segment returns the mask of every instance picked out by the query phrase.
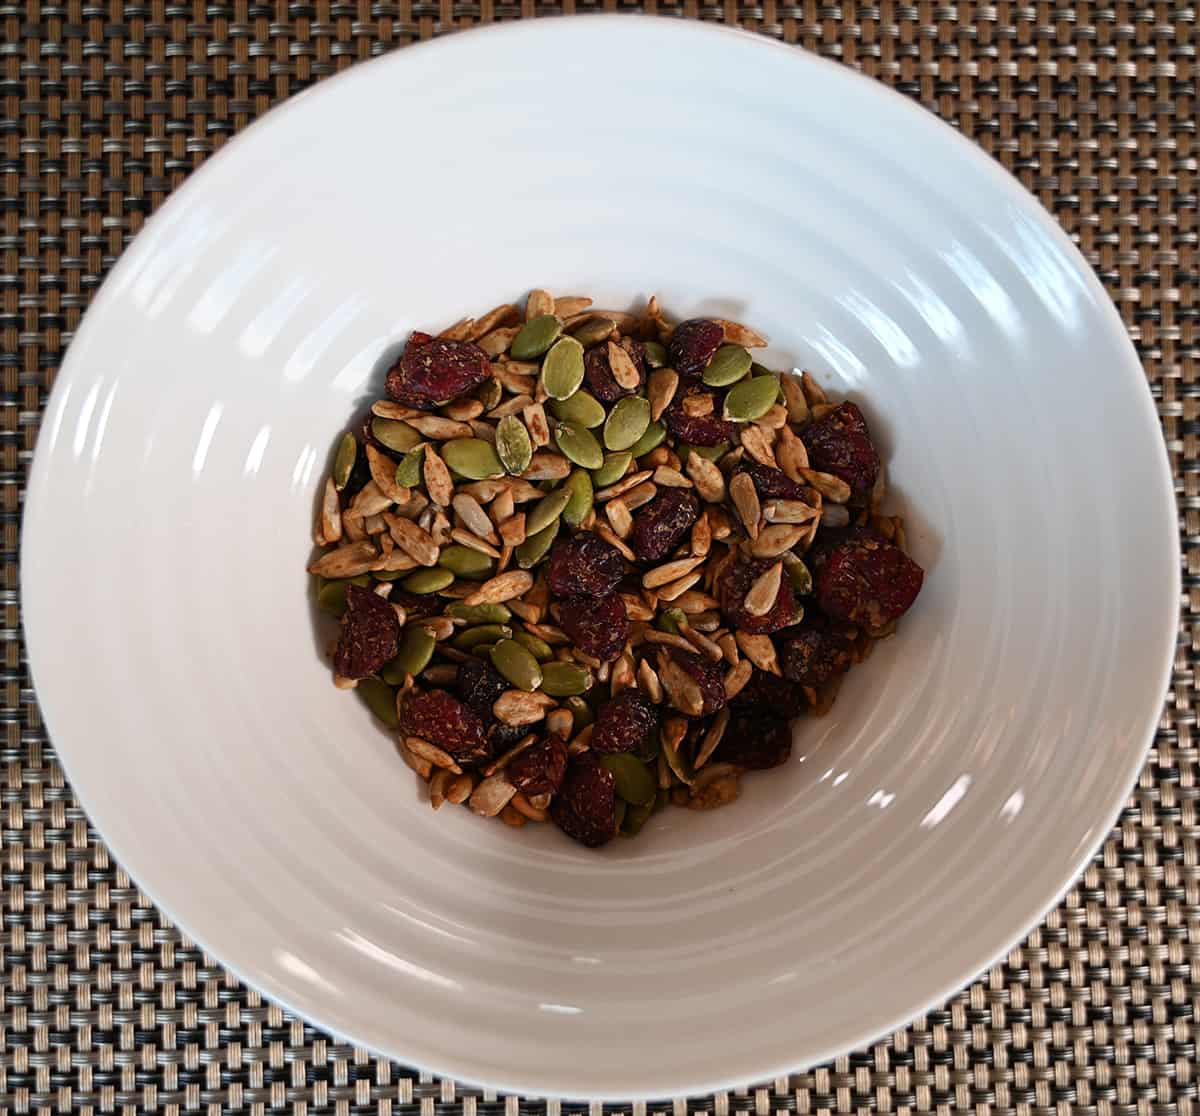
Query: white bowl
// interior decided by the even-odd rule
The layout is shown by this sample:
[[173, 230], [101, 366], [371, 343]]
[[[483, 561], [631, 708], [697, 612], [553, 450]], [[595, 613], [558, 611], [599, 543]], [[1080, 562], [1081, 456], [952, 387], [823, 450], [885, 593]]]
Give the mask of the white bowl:
[[[1166, 682], [1180, 591], [1171, 480], [1144, 376], [1105, 293], [1053, 221], [986, 157], [921, 110], [867, 80], [796, 50], [686, 22], [591, 18], [515, 24], [392, 54], [293, 100], [231, 144], [173, 197], [120, 260], [75, 338], [45, 419], [31, 483], [23, 555], [25, 616], [38, 693], [72, 783], [119, 860], [188, 933], [266, 995], [366, 1046], [454, 1077], [527, 1092], [602, 1097], [695, 1093], [779, 1074], [867, 1042], [950, 994], [1020, 938], [1074, 878], [1113, 822], [1142, 761]], [[793, 762], [748, 782], [741, 802], [707, 816], [667, 810], [637, 839], [588, 853], [548, 826], [516, 830], [424, 804], [415, 779], [354, 697], [334, 690], [318, 644], [305, 571], [316, 487], [336, 434], [379, 384], [378, 363], [408, 333], [517, 296], [534, 284], [627, 305], [655, 291], [675, 316], [714, 311], [768, 331], [774, 366], [804, 366], [866, 405], [928, 580], [900, 633], [851, 676], [831, 717], [798, 725]]]

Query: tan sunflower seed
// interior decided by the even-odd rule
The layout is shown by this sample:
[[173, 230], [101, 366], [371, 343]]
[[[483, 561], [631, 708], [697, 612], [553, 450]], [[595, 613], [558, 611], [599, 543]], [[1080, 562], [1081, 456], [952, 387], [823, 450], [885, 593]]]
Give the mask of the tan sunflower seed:
[[754, 420], [756, 424], [766, 429], [778, 431], [784, 427], [788, 422], [786, 407], [781, 404], [775, 404], [764, 414], [759, 418]]
[[634, 511], [654, 499], [657, 494], [657, 487], [651, 482], [645, 482], [628, 490], [621, 498], [630, 511]]
[[607, 345], [607, 352], [611, 372], [619, 386], [628, 391], [636, 391], [640, 384], [640, 377], [637, 367], [627, 351], [622, 346], [610, 340]]
[[724, 476], [716, 464], [698, 453], [690, 453], [686, 463], [687, 473], [694, 483], [698, 494], [708, 503], [719, 503], [724, 499], [726, 488]]
[[657, 592], [661, 601], [674, 601], [678, 596], [687, 591], [699, 581], [703, 575], [703, 570], [695, 570], [682, 577], [659, 588]]
[[531, 291], [527, 298], [525, 317], [526, 321], [531, 321], [536, 318], [556, 314], [555, 299], [548, 291], [538, 288]]
[[[532, 397], [528, 394], [522, 393], [508, 398], [500, 404], [489, 411], [486, 417], [491, 423], [510, 417], [519, 417], [528, 406], [532, 405]], [[473, 425], [477, 436], [480, 436], [479, 432], [480, 428]], [[494, 434], [489, 440], [494, 443], [495, 439]]]
[[339, 579], [353, 577], [369, 572], [377, 557], [375, 545], [369, 541], [360, 541], [346, 544], [336, 549], [325, 553], [307, 568], [310, 573], [330, 579]]
[[376, 417], [397, 421], [403, 421], [425, 413], [389, 400], [380, 400], [372, 404], [371, 411]]
[[407, 423], [426, 437], [441, 441], [457, 438], [468, 438], [472, 436], [471, 427], [465, 422], [454, 421], [438, 415], [424, 414], [407, 419]]
[[737, 345], [748, 348], [760, 348], [768, 346], [768, 341], [755, 331], [744, 325], [726, 319], [716, 318], [714, 321], [723, 328], [723, 339], [725, 343]]
[[467, 336], [468, 340], [475, 341], [496, 329], [500, 327], [507, 326], [518, 320], [520, 315], [517, 307], [512, 304], [506, 303], [496, 307], [481, 317], [475, 320]]
[[404, 741], [398, 741], [397, 748], [406, 764], [423, 779], [428, 781], [433, 771], [433, 765], [427, 760], [418, 756], [409, 749]]
[[762, 506], [762, 514], [766, 521], [773, 523], [786, 523], [791, 524], [806, 523], [820, 515], [820, 510], [804, 501], [778, 499], [769, 501]]
[[637, 561], [634, 553], [621, 537], [606, 524], [597, 521], [594, 528], [596, 534], [612, 545], [630, 562]]
[[[531, 400], [536, 386], [534, 375], [527, 371], [521, 371], [523, 367], [510, 362], [493, 364], [493, 376], [511, 395], [524, 396]], [[530, 370], [535, 373], [538, 369], [538, 365], [529, 365]]]
[[692, 554], [696, 556], [704, 556], [708, 554], [711, 548], [712, 534], [707, 511], [700, 515], [692, 527], [690, 537], [690, 549]]
[[[704, 622], [702, 615], [693, 617], [691, 623], [681, 625], [680, 630], [682, 636], [697, 650], [707, 658], [714, 662], [720, 661], [723, 657], [723, 653], [719, 645], [709, 638], [694, 625]], [[715, 622], [719, 624], [719, 618], [714, 616]]]
[[780, 382], [788, 415], [789, 422], [799, 425], [805, 423], [809, 417], [809, 406], [803, 390], [800, 378], [790, 374], [785, 373], [780, 376]]
[[678, 470], [667, 465], [660, 465], [654, 470], [653, 479], [655, 484], [664, 487], [689, 488], [693, 487], [693, 482], [685, 476]]
[[564, 320], [582, 313], [592, 306], [593, 300], [585, 296], [563, 296], [555, 299], [552, 312]]
[[637, 676], [638, 687], [647, 698], [656, 704], [661, 703], [663, 695], [662, 686], [656, 671], [647, 659], [643, 659], [638, 663]]
[[491, 519], [497, 524], [513, 515], [515, 510], [515, 502], [512, 489], [507, 487], [498, 494], [491, 505]]
[[653, 476], [653, 470], [646, 469], [631, 474], [614, 483], [595, 492], [594, 498], [598, 503], [621, 496], [643, 483]]
[[633, 524], [632, 516], [627, 506], [622, 499], [618, 498], [608, 502], [605, 506], [605, 514], [614, 532], [624, 539], [628, 537], [632, 530]]
[[[685, 803], [690, 810], [704, 810], [715, 809], [733, 802], [740, 796], [741, 786], [738, 769], [731, 767], [731, 773], [724, 773], [719, 777], [707, 782], [701, 790], [694, 789]], [[728, 765], [718, 765], [723, 767]]]
[[499, 815], [500, 820], [505, 824], [511, 827], [520, 828], [527, 824], [527, 820], [524, 815], [515, 809], [510, 803], [504, 807]]
[[443, 406], [443, 410], [447, 418], [465, 423], [480, 416], [485, 409], [483, 403], [479, 399], [465, 398], [453, 401]]
[[523, 570], [514, 570], [500, 575], [485, 582], [463, 600], [465, 604], [472, 605], [491, 603], [501, 603], [522, 597], [533, 587], [534, 580], [531, 574]]
[[497, 548], [473, 533], [463, 528], [453, 528], [450, 533], [450, 538], [461, 545], [496, 559], [500, 558], [500, 552]]
[[820, 492], [822, 497], [837, 504], [844, 504], [848, 502], [851, 494], [850, 486], [842, 479], [834, 475], [809, 468], [801, 470], [801, 474], [805, 481]]
[[682, 402], [682, 412], [689, 417], [697, 418], [712, 415], [714, 408], [713, 395], [706, 393], [687, 396]]
[[761, 516], [761, 508], [758, 494], [750, 474], [742, 472], [735, 475], [729, 482], [729, 494], [739, 519], [751, 539], [756, 539], [759, 533]]
[[409, 490], [397, 484], [395, 478], [397, 466], [395, 460], [369, 443], [365, 448], [366, 455], [372, 479], [379, 491], [392, 502], [407, 502]]
[[[393, 549], [383, 554], [370, 568], [372, 572], [402, 572], [417, 569], [418, 563], [407, 552], [395, 547], [393, 542]], [[381, 536], [381, 543], [383, 538], [391, 539], [391, 535]]]
[[747, 633], [739, 630], [734, 635], [739, 649], [753, 665], [760, 669], [777, 675], [781, 674], [774, 646], [768, 635]]
[[454, 486], [448, 467], [442, 458], [431, 445], [426, 445], [422, 463], [422, 474], [429, 497], [437, 505], [447, 507], [451, 505], [454, 495]]
[[567, 740], [573, 730], [574, 722], [574, 716], [570, 710], [565, 708], [556, 708], [549, 713], [546, 718], [545, 728], [547, 733], [557, 736], [563, 740]]
[[515, 548], [526, 540], [526, 513], [517, 513], [504, 520], [499, 527], [500, 538], [506, 546]]
[[750, 554], [757, 558], [770, 558], [777, 557], [795, 546], [807, 530], [804, 526], [788, 524], [771, 524], [761, 530], [749, 547]]
[[[694, 762], [694, 769], [698, 771], [705, 765], [722, 740], [730, 719], [730, 711], [727, 704], [716, 715], [713, 722], [704, 736]], [[700, 777], [697, 777], [696, 787], [700, 785]]]
[[434, 766], [447, 770], [454, 774], [462, 774], [462, 769], [452, 757], [442, 749], [420, 737], [414, 736], [405, 736], [405, 744], [414, 755], [426, 760]]
[[445, 792], [446, 801], [456, 805], [460, 805], [467, 802], [475, 786], [475, 777], [471, 772], [466, 772], [453, 780], [448, 786]]
[[658, 421], [673, 399], [678, 388], [679, 378], [675, 370], [668, 368], [661, 368], [650, 373], [647, 385], [647, 395], [651, 405], [651, 421]]
[[520, 689], [506, 691], [493, 703], [493, 713], [499, 720], [508, 725], [521, 726], [536, 723], [544, 719], [548, 708], [555, 704], [555, 699], [539, 692], [528, 692]]
[[626, 312], [603, 309], [588, 309], [567, 317], [563, 322], [568, 329], [594, 318], [601, 318], [612, 322], [615, 326], [623, 331], [630, 331], [638, 325], [640, 320], [636, 315]]
[[681, 635], [671, 632], [666, 632], [647, 627], [643, 634], [644, 641], [649, 644], [672, 647], [690, 654], [694, 652], [694, 646]]
[[438, 334], [438, 339], [457, 340], [465, 340], [470, 336], [474, 321], [473, 317], [462, 319]]
[[520, 327], [513, 326], [494, 329], [476, 340], [476, 344], [491, 358], [495, 358], [506, 352], [520, 331]]
[[332, 477], [326, 479], [323, 492], [320, 528], [323, 544], [331, 544], [339, 541], [342, 537], [342, 521], [339, 494]]
[[522, 416], [532, 443], [535, 449], [547, 446], [550, 442], [550, 433], [548, 423], [543, 405], [539, 402], [529, 404], [523, 409]]
[[457, 513], [465, 527], [481, 538], [494, 543], [496, 539], [492, 521], [477, 500], [471, 495], [464, 492], [454, 496], [452, 502], [453, 509]]
[[661, 685], [671, 704], [682, 713], [689, 716], [700, 716], [703, 711], [703, 695], [697, 682], [681, 668], [675, 660], [665, 655], [660, 658], [658, 666], [658, 673]]
[[410, 555], [420, 565], [430, 567], [436, 565], [440, 549], [431, 535], [411, 520], [385, 513], [384, 518], [390, 533], [397, 546]]
[[610, 673], [610, 692], [613, 697], [625, 690], [633, 688], [636, 684], [636, 676], [632, 658], [628, 652], [623, 652], [613, 664]]
[[817, 405], [824, 404], [828, 402], [825, 392], [809, 372], [804, 371], [801, 378], [802, 388], [810, 409]]
[[773, 446], [773, 441], [770, 432], [755, 424], [749, 424], [742, 427], [740, 433], [740, 441], [746, 452], [750, 454], [758, 463], [772, 467], [777, 467]]
[[540, 822], [546, 822], [549, 817], [546, 807], [536, 807], [520, 791], [513, 796], [505, 811], [513, 810], [529, 821]]
[[486, 778], [473, 790], [468, 801], [470, 809], [481, 816], [494, 817], [500, 813], [516, 793], [516, 788], [507, 780], [502, 771]]
[[738, 659], [725, 674], [724, 683], [727, 702], [733, 700], [741, 691], [750, 680], [754, 668], [752, 662], [748, 659]]
[[533, 454], [530, 465], [522, 474], [522, 478], [530, 481], [539, 480], [557, 480], [566, 478], [571, 473], [571, 462], [565, 457], [557, 454], [539, 451]]
[[452, 773], [444, 769], [440, 769], [432, 773], [429, 785], [430, 791], [430, 804], [434, 810], [439, 809], [444, 803], [446, 799], [446, 791], [455, 777]]
[[765, 616], [775, 605], [781, 585], [783, 568], [782, 563], [777, 561], [753, 581], [748, 589], [743, 602], [743, 609], [752, 616], [758, 617]]
[[667, 584], [689, 573], [703, 561], [703, 556], [675, 560], [664, 564], [646, 572], [641, 579], [643, 587], [653, 589]]
[[844, 505], [833, 503], [823, 505], [820, 514], [820, 521], [822, 527], [839, 528], [847, 526], [850, 521], [849, 511]]

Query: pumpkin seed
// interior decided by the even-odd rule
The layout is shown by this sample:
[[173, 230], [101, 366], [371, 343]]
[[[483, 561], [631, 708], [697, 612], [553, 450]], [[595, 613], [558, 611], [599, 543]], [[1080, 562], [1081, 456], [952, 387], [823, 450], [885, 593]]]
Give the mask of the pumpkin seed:
[[587, 391], [582, 389], [575, 392], [569, 399], [552, 401], [550, 405], [551, 413], [561, 422], [571, 422], [588, 429], [597, 427], [604, 423], [607, 414], [602, 404]]
[[512, 638], [528, 650], [540, 663], [553, 659], [553, 650], [547, 642], [534, 634], [524, 630], [517, 630]]
[[374, 417], [371, 422], [371, 434], [378, 442], [391, 450], [398, 452], [406, 452], [416, 447], [423, 439], [420, 433], [403, 421]]
[[425, 447], [421, 445], [409, 451], [396, 467], [395, 478], [396, 484], [408, 488], [417, 487], [421, 481]]
[[562, 332], [563, 324], [554, 314], [543, 314], [532, 319], [523, 325], [512, 341], [510, 352], [513, 358], [519, 360], [531, 360], [543, 356]]
[[479, 580], [491, 575], [494, 564], [493, 559], [477, 550], [457, 544], [443, 547], [438, 558], [438, 565], [460, 577], [475, 580]]
[[390, 571], [380, 570], [372, 571], [372, 576], [375, 580], [383, 582], [389, 582], [398, 580], [406, 575], [410, 571], [406, 570], [394, 570]]
[[811, 593], [813, 584], [811, 572], [804, 561], [792, 551], [787, 551], [782, 556], [785, 571], [795, 595], [805, 596]]
[[593, 722], [594, 716], [591, 708], [587, 701], [579, 696], [569, 696], [561, 704], [571, 712], [573, 719], [573, 730], [577, 733]]
[[447, 568], [434, 567], [415, 571], [404, 578], [401, 583], [404, 588], [411, 592], [422, 594], [434, 593], [449, 586], [454, 581], [454, 574]]
[[332, 473], [335, 486], [339, 492], [344, 489], [348, 481], [357, 459], [358, 443], [354, 434], [347, 432], [341, 437], [335, 457]]
[[526, 515], [526, 535], [535, 535], [559, 517], [571, 498], [571, 491], [564, 486], [560, 486], [538, 501]]
[[506, 624], [511, 618], [512, 614], [510, 609], [504, 604], [467, 605], [459, 600], [449, 605], [446, 609], [446, 614], [452, 618], [464, 621], [470, 624]]
[[561, 422], [556, 427], [554, 433], [555, 442], [562, 453], [575, 464], [588, 469], [598, 469], [603, 464], [603, 453], [599, 444], [593, 435], [586, 428], [571, 422]]
[[600, 317], [587, 320], [574, 331], [573, 336], [585, 347], [589, 347], [604, 341], [610, 336], [615, 328], [615, 321]]
[[484, 382], [477, 393], [477, 397], [482, 405], [485, 412], [491, 410], [500, 403], [503, 393], [503, 387], [498, 379], [492, 378]]
[[522, 569], [530, 569], [545, 557], [559, 530], [560, 519], [556, 518], [550, 524], [541, 531], [527, 537], [515, 550], [518, 566]]
[[646, 398], [639, 396], [625, 396], [617, 402], [610, 413], [604, 427], [604, 440], [607, 448], [614, 451], [626, 450], [637, 443], [645, 433], [650, 423], [650, 404]]
[[476, 438], [451, 440], [442, 445], [442, 456], [446, 464], [457, 474], [471, 480], [480, 480], [503, 476], [505, 471], [494, 447], [486, 441]]
[[690, 761], [680, 752], [678, 744], [674, 743], [669, 735], [664, 734], [662, 741], [662, 750], [669, 767], [680, 780], [686, 784], [691, 784], [695, 776]]
[[656, 341], [643, 342], [645, 359], [648, 366], [652, 369], [657, 369], [666, 366], [668, 358], [665, 346]]
[[650, 452], [662, 443], [666, 435], [666, 427], [660, 422], [652, 420], [639, 440], [630, 448], [630, 452], [635, 458], [640, 457]]
[[339, 617], [346, 611], [346, 601], [345, 596], [347, 587], [351, 584], [365, 587], [370, 584], [370, 577], [366, 574], [347, 579], [324, 580], [318, 578], [318, 585], [316, 595], [318, 606], [324, 611]]
[[551, 661], [542, 666], [542, 691], [554, 697], [563, 697], [582, 694], [590, 688], [593, 681], [591, 673], [587, 668], [576, 664], [562, 661]]
[[493, 644], [502, 639], [511, 639], [514, 631], [508, 626], [501, 624], [482, 624], [473, 627], [469, 627], [455, 636], [451, 643], [453, 647], [462, 650], [469, 650], [483, 643], [489, 643]]
[[584, 380], [583, 345], [573, 337], [562, 337], [554, 343], [546, 355], [542, 367], [541, 382], [548, 396], [557, 400], [569, 399], [579, 388]]
[[543, 671], [536, 658], [524, 647], [512, 639], [501, 639], [491, 650], [491, 662], [503, 677], [513, 685], [524, 691], [535, 691], [543, 682]]
[[620, 828], [620, 835], [628, 837], [634, 837], [638, 835], [646, 822], [655, 811], [655, 800], [642, 805], [627, 807]]
[[600, 761], [613, 775], [616, 792], [621, 799], [632, 805], [648, 805], [653, 803], [657, 790], [657, 782], [643, 763], [629, 753], [602, 755]]
[[687, 618], [682, 609], [678, 608], [670, 608], [660, 613], [655, 620], [655, 628], [676, 635], [681, 635], [681, 625], [685, 623]]
[[686, 464], [687, 458], [691, 453], [696, 453], [710, 461], [718, 461], [730, 448], [729, 443], [723, 442], [713, 446], [696, 446], [688, 444], [682, 444], [676, 447], [682, 463]]
[[500, 419], [495, 431], [496, 437], [495, 450], [504, 468], [509, 474], [516, 475], [525, 471], [531, 463], [533, 450], [532, 441], [528, 431], [523, 422], [514, 415], [508, 415]]
[[746, 379], [734, 386], [726, 396], [724, 408], [725, 417], [740, 422], [751, 422], [765, 415], [775, 403], [779, 392], [779, 384], [778, 377], [770, 375], [754, 378]]
[[414, 625], [405, 627], [397, 654], [382, 670], [381, 675], [385, 682], [395, 685], [403, 685], [406, 675], [417, 676], [429, 665], [436, 647], [436, 639], [427, 629]]
[[625, 451], [605, 454], [603, 463], [599, 469], [595, 470], [591, 477], [593, 485], [598, 488], [604, 488], [614, 483], [626, 474], [634, 455], [626, 449]]
[[563, 519], [572, 527], [579, 527], [594, 506], [594, 491], [592, 478], [586, 470], [575, 469], [561, 487], [569, 492], [569, 498], [562, 512]]
[[380, 679], [370, 677], [359, 680], [356, 690], [374, 715], [390, 728], [399, 728], [399, 720], [396, 708], [396, 697], [395, 690]]
[[720, 347], [711, 359], [703, 374], [703, 382], [709, 386], [720, 387], [729, 386], [743, 379], [751, 369], [752, 359], [748, 351], [740, 346], [727, 344]]

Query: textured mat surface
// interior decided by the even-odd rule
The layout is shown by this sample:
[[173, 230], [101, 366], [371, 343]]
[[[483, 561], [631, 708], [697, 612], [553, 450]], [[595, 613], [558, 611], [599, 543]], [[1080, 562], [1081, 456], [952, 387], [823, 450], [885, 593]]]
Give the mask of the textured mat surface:
[[1077, 886], [1028, 940], [951, 1002], [873, 1047], [811, 1072], [729, 1093], [644, 1106], [657, 1113], [949, 1111], [1187, 1116], [1197, 1110], [1196, 1014], [1200, 1003], [1200, 872], [1197, 816], [1196, 665], [1200, 660], [1200, 445], [1198, 368], [1195, 7], [1162, 3], [696, 3], [375, 2], [339, 3], [69, 3], [0, 6], [0, 604], [3, 608], [0, 936], [0, 1112], [398, 1113], [402, 1116], [552, 1116], [571, 1106], [460, 1088], [336, 1043], [248, 991], [184, 939], [139, 893], [96, 838], [57, 765], [30, 685], [19, 628], [17, 551], [23, 489], [46, 395], [86, 303], [132, 235], [185, 175], [271, 105], [350, 65], [413, 41], [481, 23], [589, 10], [654, 12], [737, 24], [861, 68], [956, 126], [1016, 174], [1073, 236], [1118, 305], [1150, 378], [1175, 467], [1185, 558], [1183, 607], [1175, 673], [1155, 748], [1119, 824]]

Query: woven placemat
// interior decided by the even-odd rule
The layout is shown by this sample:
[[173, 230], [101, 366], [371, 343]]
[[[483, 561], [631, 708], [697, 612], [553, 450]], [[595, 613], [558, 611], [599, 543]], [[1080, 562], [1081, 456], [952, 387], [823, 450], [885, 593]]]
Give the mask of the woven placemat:
[[421, 38], [480, 23], [585, 10], [642, 10], [739, 24], [860, 68], [953, 123], [1018, 176], [1073, 236], [1118, 305], [1150, 378], [1175, 467], [1186, 559], [1184, 607], [1175, 675], [1155, 748], [1119, 824], [1077, 886], [1027, 941], [950, 1003], [873, 1047], [811, 1072], [733, 1092], [647, 1106], [655, 1112], [927, 1112], [973, 1107], [984, 1113], [1098, 1112], [1144, 1116], [1186, 1116], [1197, 1109], [1196, 1018], [1200, 995], [1200, 869], [1197, 858], [1196, 664], [1200, 659], [1200, 516], [1194, 7], [1164, 3], [752, 3], [507, 3], [485, 0], [229, 3], [81, 3], [0, 5], [3, 180], [0, 238], [0, 559], [3, 563], [3, 853], [0, 895], [0, 1112], [376, 1112], [418, 1116], [555, 1116], [566, 1105], [459, 1088], [335, 1042], [247, 990], [172, 928], [111, 859], [74, 800], [43, 730], [20, 639], [17, 553], [22, 494], [46, 394], [88, 300], [132, 235], [184, 176], [269, 106], [350, 65]]

